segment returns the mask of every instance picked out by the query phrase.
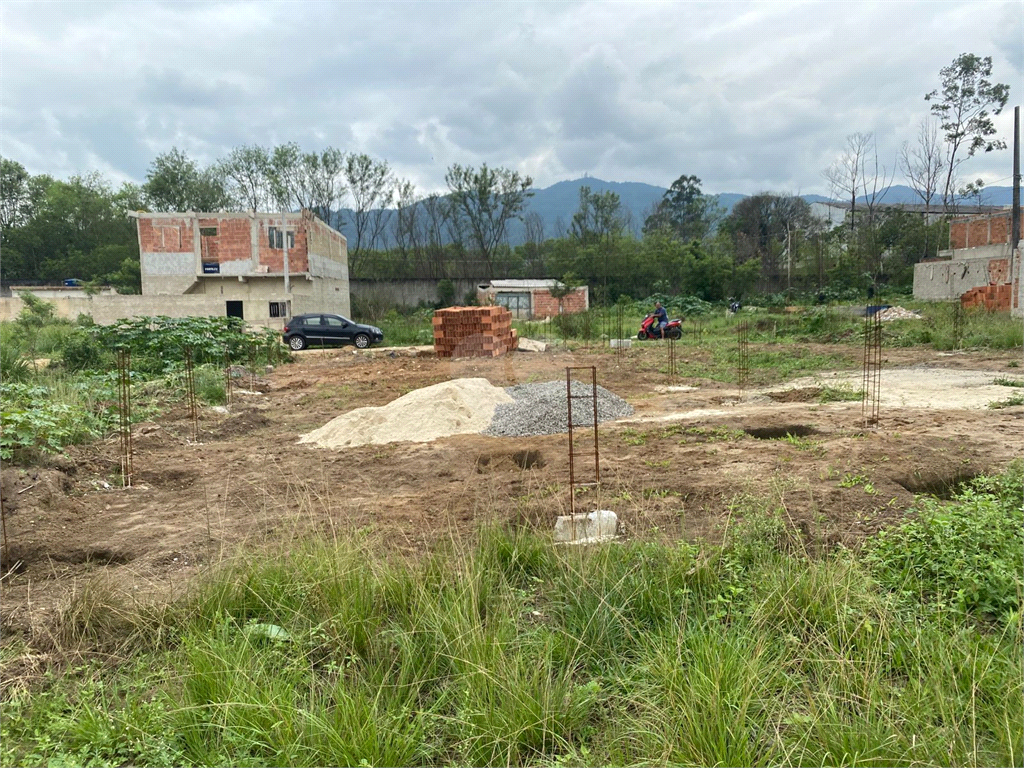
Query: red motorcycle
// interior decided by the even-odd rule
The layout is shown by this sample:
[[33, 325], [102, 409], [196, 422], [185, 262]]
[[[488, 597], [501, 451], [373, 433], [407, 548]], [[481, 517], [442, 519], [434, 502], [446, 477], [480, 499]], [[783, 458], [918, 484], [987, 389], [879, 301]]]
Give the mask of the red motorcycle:
[[[637, 337], [638, 340], [658, 339], [662, 338], [661, 330], [657, 327], [657, 320], [654, 314], [648, 314], [642, 322]], [[669, 320], [664, 330], [664, 338], [669, 339], [680, 339], [682, 336], [682, 319], [674, 319]]]

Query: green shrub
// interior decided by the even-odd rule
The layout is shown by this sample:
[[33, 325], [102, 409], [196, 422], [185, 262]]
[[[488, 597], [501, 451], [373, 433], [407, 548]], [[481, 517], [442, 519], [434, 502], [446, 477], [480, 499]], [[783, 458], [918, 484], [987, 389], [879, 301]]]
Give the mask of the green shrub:
[[999, 620], [1021, 611], [1024, 574], [1021, 553], [1024, 549], [1024, 512], [1021, 505], [1023, 465], [1019, 460], [1001, 476], [979, 480], [957, 494], [953, 503], [945, 503], [933, 498], [919, 498], [915, 517], [899, 526], [880, 532], [868, 545], [865, 559], [879, 583], [900, 597], [913, 603], [931, 604], [937, 608]]
[[97, 326], [91, 330], [100, 344], [109, 349], [125, 346], [131, 349], [133, 370], [149, 373], [158, 373], [184, 363], [185, 348], [191, 348], [194, 364], [223, 365], [226, 356], [229, 362], [244, 364], [277, 364], [290, 359], [290, 354], [281, 341], [279, 332], [269, 329], [247, 330], [243, 321], [232, 317], [200, 317], [174, 318], [161, 316], [119, 320], [110, 326]]
[[0, 348], [0, 381], [7, 383], [23, 382], [29, 379], [32, 374], [30, 363], [21, 353], [20, 349], [14, 344], [3, 344]]
[[112, 366], [112, 356], [109, 350], [103, 347], [95, 335], [82, 328], [76, 328], [64, 337], [61, 352], [61, 356], [64, 367], [71, 371], [94, 370], [109, 370]]
[[14, 458], [16, 452], [32, 449], [45, 453], [58, 453], [67, 445], [83, 442], [102, 434], [102, 420], [81, 405], [53, 398], [51, 391], [46, 387], [4, 382], [0, 387], [0, 458], [7, 460]]

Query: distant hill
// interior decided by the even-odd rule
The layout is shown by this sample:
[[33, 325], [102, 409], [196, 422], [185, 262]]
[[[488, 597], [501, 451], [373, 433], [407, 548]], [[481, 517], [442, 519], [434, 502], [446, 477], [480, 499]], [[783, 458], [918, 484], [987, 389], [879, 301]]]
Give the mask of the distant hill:
[[[580, 188], [587, 186], [594, 192], [610, 191], [619, 195], [624, 210], [628, 213], [629, 227], [634, 233], [639, 234], [646, 216], [661, 199], [667, 190], [661, 187], [637, 182], [621, 182], [607, 181], [593, 177], [582, 178], [558, 182], [547, 188], [533, 189], [534, 194], [528, 201], [526, 213], [535, 212], [543, 219], [545, 238], [556, 237], [568, 230], [574, 213], [578, 210]], [[983, 205], [1010, 205], [1012, 201], [1012, 187], [985, 187], [981, 199]], [[886, 193], [883, 203], [919, 203], [920, 199], [912, 189], [904, 185], [894, 185]], [[519, 221], [512, 221], [509, 227], [509, 243], [514, 246], [525, 242], [525, 225]], [[718, 195], [719, 203], [727, 212], [732, 210], [733, 206], [748, 195], [726, 192]], [[351, 240], [355, 238], [351, 221], [351, 211], [343, 210], [341, 214], [346, 222], [340, 229]], [[810, 203], [823, 203], [832, 201], [828, 196], [808, 194], [800, 196]], [[975, 203], [973, 199], [963, 199], [963, 203]]]

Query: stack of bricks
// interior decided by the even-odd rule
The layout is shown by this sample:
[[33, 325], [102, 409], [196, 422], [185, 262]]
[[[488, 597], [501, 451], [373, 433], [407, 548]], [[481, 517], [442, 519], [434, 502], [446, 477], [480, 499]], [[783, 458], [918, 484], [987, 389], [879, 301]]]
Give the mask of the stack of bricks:
[[1011, 306], [1012, 286], [1008, 284], [992, 284], [972, 289], [963, 294], [960, 298], [961, 304], [964, 308], [983, 307], [989, 311], [1009, 310]]
[[452, 307], [436, 311], [433, 318], [434, 347], [438, 357], [496, 357], [518, 347], [518, 335], [511, 325], [511, 312], [505, 308], [497, 306], [481, 307]]

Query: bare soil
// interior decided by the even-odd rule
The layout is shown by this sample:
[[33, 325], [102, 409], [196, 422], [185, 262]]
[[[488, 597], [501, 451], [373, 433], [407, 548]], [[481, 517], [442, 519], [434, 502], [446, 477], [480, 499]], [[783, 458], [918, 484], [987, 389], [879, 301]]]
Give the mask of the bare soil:
[[[412, 352], [309, 352], [259, 379], [250, 394], [235, 393], [228, 414], [202, 409], [199, 442], [193, 445], [185, 404], [169, 408], [156, 422], [135, 426], [134, 487], [120, 488], [118, 438], [74, 448], [45, 467], [5, 468], [0, 476], [9, 544], [2, 583], [1, 625], [36, 640], [87, 581], [100, 577], [136, 595], [162, 594], [189, 584], [214, 563], [248, 546], [285, 549], [312, 535], [359, 536], [395, 556], [416, 555], [447, 539], [470, 540], [483, 522], [548, 527], [569, 508], [567, 435], [518, 438], [461, 435], [426, 443], [396, 443], [332, 451], [295, 443], [299, 436], [356, 407], [384, 404], [414, 389], [454, 378], [482, 376], [499, 386], [564, 379], [567, 366], [598, 366], [598, 383], [629, 401], [637, 411], [632, 418], [600, 425], [600, 486], [577, 495], [577, 509], [610, 508], [619, 515], [625, 537], [718, 540], [755, 496], [781, 511], [803, 534], [809, 547], [851, 544], [905, 515], [916, 492], [946, 495], [970, 477], [1000, 469], [1024, 450], [1023, 407], [989, 410], [982, 399], [964, 396], [998, 377], [1019, 378], [1019, 351], [945, 354], [924, 350], [886, 350], [880, 426], [865, 430], [860, 401], [819, 403], [824, 387], [836, 385], [827, 375], [739, 392], [735, 385], [699, 378], [704, 351], [683, 346], [679, 377], [668, 379], [665, 348], [517, 353], [490, 360], [441, 360]], [[859, 387], [859, 349], [800, 344], [803, 353], [841, 354], [848, 358], [853, 386]], [[593, 464], [580, 458], [576, 465], [578, 480], [592, 480]], [[770, 372], [755, 372], [755, 378], [769, 384]], [[1004, 398], [1020, 390], [994, 388]]]

